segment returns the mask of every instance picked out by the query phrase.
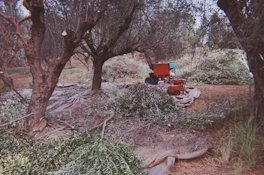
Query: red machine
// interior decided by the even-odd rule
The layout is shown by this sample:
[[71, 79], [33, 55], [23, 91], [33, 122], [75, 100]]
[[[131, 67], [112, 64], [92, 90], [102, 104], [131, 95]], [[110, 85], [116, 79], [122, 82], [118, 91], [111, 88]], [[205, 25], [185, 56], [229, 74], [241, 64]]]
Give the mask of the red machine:
[[154, 85], [158, 84], [158, 81], [161, 80], [165, 80], [166, 78], [169, 79], [170, 77], [170, 69], [169, 64], [151, 64], [150, 67], [153, 71], [153, 73], [152, 71], [146, 79], [145, 78], [145, 83], [151, 84]]
[[179, 95], [185, 91], [185, 80], [183, 79], [176, 79], [175, 74], [176, 76], [176, 63], [157, 64], [152, 64], [151, 61], [150, 57], [147, 57], [146, 55], [147, 64], [148, 62], [150, 69], [153, 71], [148, 75], [150, 76], [145, 79], [145, 83], [154, 85], [158, 84], [159, 80], [162, 80], [170, 83], [172, 85], [168, 86], [168, 88], [167, 90], [168, 94], [175, 95]]
[[175, 95], [181, 95], [179, 94], [184, 93], [185, 89], [185, 84], [186, 80], [184, 79], [174, 79], [170, 81], [174, 84], [172, 85], [170, 85], [167, 90], [168, 94]]

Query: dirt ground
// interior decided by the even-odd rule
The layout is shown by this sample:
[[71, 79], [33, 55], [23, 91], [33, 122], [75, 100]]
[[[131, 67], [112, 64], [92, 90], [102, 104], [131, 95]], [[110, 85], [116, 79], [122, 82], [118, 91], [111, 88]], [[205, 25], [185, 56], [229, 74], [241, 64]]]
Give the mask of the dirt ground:
[[[232, 125], [232, 122], [227, 124], [222, 124], [208, 128], [204, 130], [180, 129], [171, 128], [167, 126], [161, 126], [157, 125], [151, 121], [123, 118], [124, 119], [112, 120], [110, 121], [105, 132], [107, 138], [122, 142], [129, 143], [135, 146], [155, 145], [156, 144], [163, 141], [164, 138], [171, 136], [175, 136], [179, 140], [174, 143], [176, 144], [195, 145], [194, 142], [201, 146], [210, 144], [211, 150], [204, 156], [195, 160], [185, 161], [178, 161], [172, 169], [170, 175], [225, 175], [234, 174], [233, 167], [230, 167], [222, 161], [217, 149], [223, 138]], [[250, 86], [212, 85], [200, 85], [196, 87], [201, 91], [201, 95], [191, 106], [186, 109], [191, 112], [200, 112], [208, 109], [208, 106], [225, 102], [231, 105], [242, 106], [248, 102], [252, 93], [252, 89]], [[74, 114], [79, 110], [77, 109], [88, 107], [96, 100], [104, 97], [103, 95], [95, 96], [87, 94], [88, 86], [82, 87], [82, 90], [77, 94], [66, 93], [65, 89], [60, 89], [65, 93], [71, 96], [77, 95], [81, 96], [86, 93], [86, 97], [82, 98], [84, 99], [78, 102], [85, 102], [86, 106], [77, 106], [76, 111], [72, 110], [68, 110], [66, 117], [61, 116], [59, 119], [65, 121], [74, 126], [80, 131], [84, 132], [104, 121], [104, 119], [111, 114], [100, 115], [95, 111], [79, 115]], [[76, 68], [65, 70], [60, 81], [63, 83], [80, 83], [78, 79], [86, 79], [83, 83], [89, 79], [84, 69], [80, 69], [76, 67]], [[26, 88], [30, 87], [30, 78], [28, 75], [21, 73], [17, 73], [12, 75], [17, 88]], [[264, 174], [264, 164], [260, 159], [255, 168], [248, 171], [244, 174], [251, 175], [260, 175]], [[193, 138], [188, 141], [183, 141], [185, 138]], [[103, 106], [101, 106], [99, 110], [103, 110]], [[72, 72], [76, 72], [73, 76]], [[103, 89], [103, 91], [107, 91], [107, 89]]]

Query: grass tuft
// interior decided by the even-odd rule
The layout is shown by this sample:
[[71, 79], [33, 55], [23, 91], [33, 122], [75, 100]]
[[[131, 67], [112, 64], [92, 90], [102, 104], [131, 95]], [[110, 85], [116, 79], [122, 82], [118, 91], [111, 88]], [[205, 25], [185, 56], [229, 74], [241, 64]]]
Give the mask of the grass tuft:
[[223, 139], [220, 147], [219, 150], [221, 154], [222, 160], [226, 163], [228, 163], [230, 160], [232, 156], [234, 144], [233, 137], [231, 134], [231, 132], [227, 137]]
[[251, 122], [246, 122], [248, 123], [237, 125], [235, 126], [234, 137], [234, 147], [237, 152], [241, 158], [247, 165], [251, 166], [255, 164], [255, 157], [253, 144], [255, 139], [256, 131], [256, 126], [255, 124]]

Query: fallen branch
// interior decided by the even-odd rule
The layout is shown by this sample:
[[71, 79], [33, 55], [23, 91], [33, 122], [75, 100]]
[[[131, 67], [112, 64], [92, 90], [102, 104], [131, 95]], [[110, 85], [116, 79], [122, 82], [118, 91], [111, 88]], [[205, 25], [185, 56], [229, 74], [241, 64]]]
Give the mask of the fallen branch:
[[59, 88], [64, 88], [71, 87], [77, 85], [74, 83], [70, 83], [66, 84], [58, 83], [56, 86]]
[[65, 121], [63, 121], [59, 119], [57, 119], [57, 121], [71, 128], [71, 130], [75, 130], [75, 127], [67, 122]]
[[106, 123], [114, 117], [112, 116], [108, 117], [103, 123], [103, 126], [101, 134], [101, 139], [105, 138], [104, 137], [105, 130], [106, 126]]
[[[103, 132], [104, 132], [105, 128], [104, 124], [105, 126], [107, 122], [113, 118], [113, 114], [112, 116], [108, 117], [106, 120], [92, 128], [88, 130], [90, 132], [97, 129], [98, 128], [102, 127], [103, 126], [104, 127], [102, 131]], [[103, 133], [101, 133], [101, 137], [102, 135]]]
[[55, 133], [59, 131], [61, 131], [65, 129], [66, 127], [67, 126], [63, 126], [61, 127], [46, 133], [43, 135], [37, 138], [37, 140], [43, 139], [44, 138], [48, 136], [50, 136]]
[[2, 125], [0, 125], [0, 128], [7, 126], [13, 123], [21, 120], [31, 116], [32, 114], [33, 116], [33, 113], [29, 113], [31, 114], [28, 114], [24, 116], [11, 121], [6, 123]]

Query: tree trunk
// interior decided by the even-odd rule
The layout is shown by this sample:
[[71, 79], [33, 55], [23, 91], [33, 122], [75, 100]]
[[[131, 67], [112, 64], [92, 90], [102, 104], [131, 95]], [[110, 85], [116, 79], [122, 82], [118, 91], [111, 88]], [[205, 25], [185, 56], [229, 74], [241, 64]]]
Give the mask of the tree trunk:
[[32, 132], [40, 131], [46, 126], [46, 122], [45, 113], [47, 106], [49, 98], [46, 94], [42, 94], [37, 90], [33, 89], [33, 92], [31, 98], [31, 102], [28, 108], [28, 113], [32, 113], [33, 114], [31, 118], [26, 119], [24, 122], [24, 126], [23, 128], [29, 131], [34, 131]]
[[100, 59], [96, 58], [97, 59], [94, 59], [93, 63], [94, 71], [92, 85], [92, 90], [97, 90], [101, 89], [102, 79], [102, 68], [104, 63], [105, 62]]
[[249, 66], [252, 73], [254, 77], [254, 83], [255, 87], [254, 92], [254, 99], [253, 97], [254, 102], [252, 104], [254, 108], [254, 113], [255, 117], [260, 118], [264, 117], [264, 72], [264, 62], [257, 53], [253, 54], [248, 54]]
[[264, 94], [262, 93], [264, 85], [264, 84], [260, 83], [256, 78], [255, 81], [255, 88], [254, 103], [255, 111], [254, 109], [254, 114], [257, 118], [261, 119], [262, 118], [263, 120], [264, 114]]
[[41, 72], [38, 72], [37, 76], [33, 76], [33, 82], [32, 93], [30, 102], [27, 113], [29, 114], [32, 113], [31, 117], [27, 118], [22, 122], [18, 128], [18, 130], [22, 130], [29, 131], [33, 132], [40, 131], [46, 126], [46, 122], [45, 113], [48, 103], [50, 97], [52, 92], [47, 83], [44, 83], [44, 77], [42, 80]]

